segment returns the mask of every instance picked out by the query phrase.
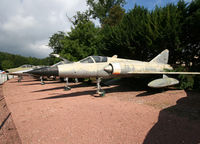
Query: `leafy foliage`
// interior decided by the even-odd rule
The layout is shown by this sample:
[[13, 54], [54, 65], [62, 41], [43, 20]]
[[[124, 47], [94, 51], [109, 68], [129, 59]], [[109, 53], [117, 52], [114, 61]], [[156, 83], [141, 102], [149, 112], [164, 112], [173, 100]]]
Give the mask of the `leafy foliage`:
[[0, 69], [5, 70], [11, 68], [12, 68], [18, 67], [25, 64], [38, 65], [48, 65], [52, 62], [48, 59], [50, 58], [40, 59], [39, 59], [31, 57], [25, 57], [18, 55], [9, 54], [9, 53], [0, 52]]
[[60, 53], [62, 49], [61, 40], [63, 40], [65, 36], [65, 33], [63, 32], [59, 32], [54, 34], [50, 37], [49, 44], [49, 46], [53, 49], [54, 53]]
[[3, 70], [5, 70], [14, 66], [14, 63], [10, 60], [3, 60], [1, 63], [1, 68], [2, 66]]
[[[179, 82], [179, 86], [177, 86], [181, 89], [186, 89], [190, 90], [193, 89], [195, 82], [195, 80], [194, 80], [196, 76], [192, 75], [179, 75], [178, 78]], [[174, 68], [175, 69], [170, 71], [181, 72], [186, 71], [186, 68], [182, 66], [178, 66]]]
[[71, 32], [69, 32], [65, 35], [62, 34], [64, 33], [57, 33], [55, 34], [50, 38], [49, 45], [53, 49], [54, 53], [58, 53], [62, 56], [70, 60], [75, 61], [82, 59], [89, 55], [96, 55], [99, 53], [102, 46], [101, 42], [100, 42], [102, 38], [100, 30], [100, 28], [96, 28], [95, 26], [86, 16], [84, 20], [83, 21], [84, 15], [79, 13], [79, 17], [78, 15], [76, 18], [81, 17], [81, 19], [80, 21], [76, 19], [75, 20], [74, 25], [75, 26], [71, 28]]
[[125, 10], [119, 5], [114, 5], [110, 10], [107, 17], [104, 19], [104, 24], [102, 25], [106, 25], [113, 26], [119, 24], [123, 18], [125, 14]]
[[89, 7], [90, 14], [91, 14], [93, 18], [97, 18], [99, 19], [101, 24], [104, 24], [105, 19], [108, 17], [108, 14], [113, 7], [118, 8], [114, 6], [123, 6], [125, 4], [125, 0], [96, 0], [98, 1], [92, 0], [87, 0], [87, 3]]
[[190, 75], [179, 75], [180, 83], [180, 84], [179, 88], [184, 89], [190, 89], [191, 90], [193, 88], [194, 84], [194, 76]]

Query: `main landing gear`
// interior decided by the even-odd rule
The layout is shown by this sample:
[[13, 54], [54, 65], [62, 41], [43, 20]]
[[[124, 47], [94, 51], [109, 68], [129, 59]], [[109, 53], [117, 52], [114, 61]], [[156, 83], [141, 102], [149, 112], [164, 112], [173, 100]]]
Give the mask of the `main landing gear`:
[[64, 88], [64, 90], [67, 90], [65, 91], [70, 90], [71, 90], [71, 87], [69, 87], [68, 77], [65, 78], [66, 84]]
[[40, 76], [41, 84], [42, 85], [46, 84], [45, 83], [43, 79], [43, 76]]
[[[105, 96], [105, 92], [102, 88], [101, 90], [101, 84], [100, 86], [101, 80], [103, 78], [97, 78], [97, 94], [99, 94], [99, 96]], [[68, 77], [65, 78], [66, 84], [64, 88], [64, 90], [69, 91], [67, 90], [71, 90], [71, 87], [69, 87], [69, 82]]]
[[100, 86], [101, 80], [103, 78], [97, 78], [97, 94], [99, 94], [99, 96], [105, 96], [105, 91], [101, 89], [101, 84]]
[[23, 79], [21, 75], [19, 75], [18, 78], [18, 82], [22, 82], [20, 81]]

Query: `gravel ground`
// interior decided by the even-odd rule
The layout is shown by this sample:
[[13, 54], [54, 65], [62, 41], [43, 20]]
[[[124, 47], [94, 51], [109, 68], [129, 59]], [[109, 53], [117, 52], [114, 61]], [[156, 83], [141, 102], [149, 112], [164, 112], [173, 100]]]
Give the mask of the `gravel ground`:
[[80, 83], [74, 84], [70, 84], [73, 90], [67, 91], [63, 90], [64, 83], [60, 83], [55, 81], [48, 81], [46, 85], [40, 85], [40, 82], [30, 78], [26, 78], [19, 84], [16, 79], [10, 80], [3, 85], [3, 92], [8, 106], [10, 110], [17, 129], [23, 144], [79, 144], [92, 144], [96, 143], [101, 144], [114, 144], [118, 143], [129, 144], [157, 144], [170, 144], [174, 143], [196, 144], [200, 143], [200, 94], [195, 92], [186, 92], [182, 90], [170, 90], [162, 92], [154, 91], [149, 92], [144, 90], [130, 90], [123, 86], [113, 85], [109, 87], [104, 87], [107, 93], [105, 97], [94, 97], [96, 89], [95, 86], [89, 86]]
[[12, 119], [12, 117], [11, 113], [7, 107], [3, 94], [2, 89], [2, 85], [0, 85], [0, 144], [21, 144], [21, 141], [14, 123]]

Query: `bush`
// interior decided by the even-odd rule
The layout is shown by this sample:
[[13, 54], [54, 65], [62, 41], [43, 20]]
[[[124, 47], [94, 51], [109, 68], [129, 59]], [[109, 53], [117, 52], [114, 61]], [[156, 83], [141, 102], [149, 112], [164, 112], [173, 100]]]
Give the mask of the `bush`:
[[[181, 89], [185, 89], [190, 90], [194, 88], [195, 80], [194, 80], [196, 76], [194, 75], [180, 75], [179, 74], [178, 79], [180, 83], [177, 87]], [[172, 71], [177, 72], [185, 72], [189, 70], [184, 67], [180, 66], [177, 67], [173, 69], [175, 70]]]
[[182, 89], [189, 89], [189, 90], [193, 89], [194, 85], [194, 77], [196, 76], [192, 75], [179, 75], [178, 78], [180, 82], [179, 88]]

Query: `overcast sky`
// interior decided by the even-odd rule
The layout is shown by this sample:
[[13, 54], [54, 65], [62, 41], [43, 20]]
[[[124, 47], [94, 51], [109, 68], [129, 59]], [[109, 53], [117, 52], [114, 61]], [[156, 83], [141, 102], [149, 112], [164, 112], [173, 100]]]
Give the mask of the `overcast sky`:
[[47, 46], [49, 38], [51, 35], [59, 31], [65, 31], [65, 32], [70, 30], [70, 23], [67, 19], [66, 14], [70, 17], [76, 14], [76, 11], [83, 11], [87, 9], [86, 0], [1, 0], [0, 3], [0, 51], [18, 54], [25, 56], [31, 56], [41, 58], [48, 56], [51, 51], [51, 49]]
[[[48, 56], [52, 51], [48, 46], [48, 41], [50, 36], [58, 31], [62, 31], [66, 32], [70, 30], [71, 25], [66, 16], [66, 13], [70, 18], [76, 14], [76, 11], [84, 11], [87, 9], [86, 0], [1, 0], [0, 3], [0, 51], [26, 56], [30, 56], [39, 58], [43, 58]], [[177, 2], [177, 0], [127, 0], [127, 3], [125, 7], [127, 10], [133, 8], [134, 4], [142, 5], [152, 10], [155, 6], [157, 4], [162, 6], [168, 2]]]

